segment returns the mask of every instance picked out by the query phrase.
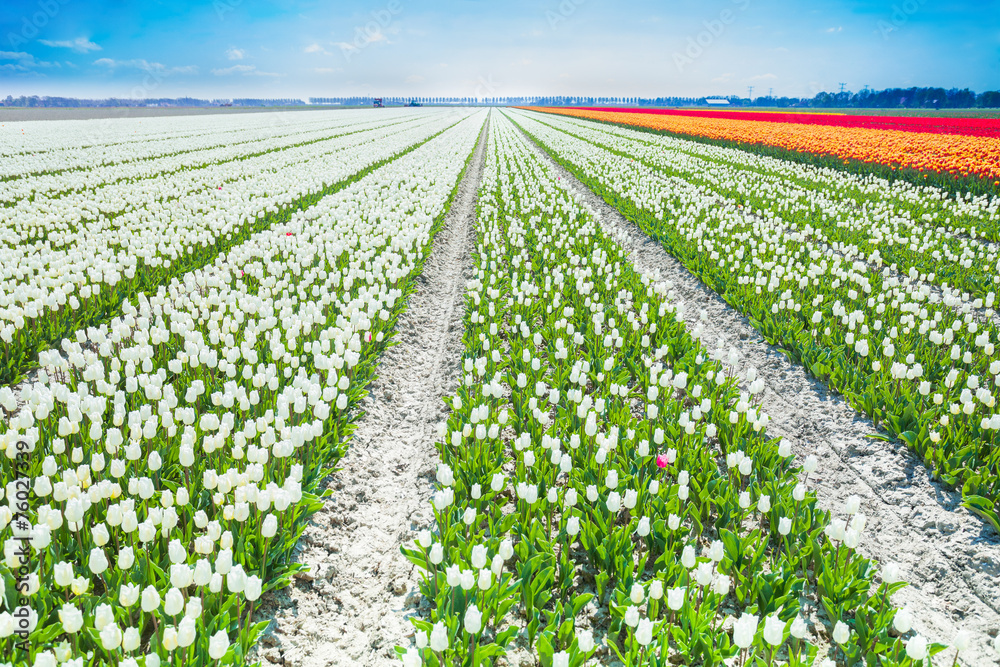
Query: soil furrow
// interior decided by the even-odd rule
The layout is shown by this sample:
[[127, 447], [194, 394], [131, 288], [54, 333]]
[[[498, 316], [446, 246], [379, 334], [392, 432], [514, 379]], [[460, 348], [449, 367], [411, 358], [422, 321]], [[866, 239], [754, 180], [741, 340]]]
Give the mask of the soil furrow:
[[442, 399], [460, 381], [465, 283], [472, 276], [471, 253], [474, 243], [475, 201], [484, 164], [487, 126], [485, 126], [458, 191], [404, 314], [400, 318], [394, 341], [379, 363], [378, 374], [360, 408], [364, 413], [339, 469], [326, 483], [334, 492], [301, 536], [299, 561], [310, 565], [310, 572], [269, 600], [262, 613], [275, 619], [256, 651], [263, 664], [310, 667], [332, 665], [398, 665], [394, 646], [412, 644], [412, 627], [407, 618], [417, 612], [421, 599], [418, 587], [420, 572], [400, 553], [400, 546], [412, 542], [419, 530], [430, 527], [434, 519], [430, 503], [438, 457], [434, 444], [436, 424], [444, 419], [447, 408]]

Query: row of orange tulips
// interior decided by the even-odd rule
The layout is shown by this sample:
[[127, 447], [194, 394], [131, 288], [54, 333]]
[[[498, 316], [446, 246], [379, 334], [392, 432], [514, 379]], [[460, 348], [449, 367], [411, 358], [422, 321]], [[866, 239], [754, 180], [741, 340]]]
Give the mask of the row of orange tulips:
[[831, 155], [847, 160], [855, 160], [931, 172], [980, 177], [1000, 186], [1000, 141], [990, 137], [820, 125], [807, 123], [780, 123], [730, 118], [699, 117], [626, 111], [612, 111], [566, 108], [538, 108], [542, 111], [636, 126], [705, 138], [778, 147], [792, 151]]

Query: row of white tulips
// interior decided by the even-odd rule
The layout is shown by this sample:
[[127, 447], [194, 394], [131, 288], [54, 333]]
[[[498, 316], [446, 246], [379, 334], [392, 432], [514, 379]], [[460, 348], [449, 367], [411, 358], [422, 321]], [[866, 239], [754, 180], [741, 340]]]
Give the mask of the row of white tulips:
[[[262, 113], [179, 116], [108, 118], [97, 120], [53, 120], [0, 123], [0, 157], [5, 158], [0, 168], [0, 178], [18, 178], [42, 172], [53, 172], [147, 159], [177, 151], [177, 142], [199, 141], [198, 137], [240, 132], [242, 128], [255, 133], [289, 125], [289, 114], [285, 112]], [[334, 124], [339, 122], [340, 112], [323, 113], [322, 118]]]
[[[235, 160], [252, 154], [278, 150], [384, 124], [391, 119], [384, 117], [374, 118], [369, 115], [344, 114], [318, 118], [310, 116], [300, 119], [284, 117], [284, 125], [247, 128], [220, 127], [216, 132], [171, 140], [163, 144], [155, 154], [142, 158], [134, 156], [135, 147], [130, 148], [128, 159], [71, 169], [44, 172], [44, 159], [38, 156], [39, 163], [32, 168], [32, 175], [20, 178], [10, 178], [0, 183], [0, 201], [10, 204], [29, 197], [39, 204], [24, 213], [46, 209], [53, 205], [50, 200], [83, 190], [88, 202], [101, 201], [100, 195], [92, 191], [103, 185], [120, 181], [130, 181], [133, 187], [139, 186], [137, 181], [150, 179], [168, 172], [205, 167], [217, 163]], [[406, 116], [397, 114], [402, 121]], [[32, 156], [22, 160], [31, 161]], [[163, 142], [148, 142], [155, 145]]]

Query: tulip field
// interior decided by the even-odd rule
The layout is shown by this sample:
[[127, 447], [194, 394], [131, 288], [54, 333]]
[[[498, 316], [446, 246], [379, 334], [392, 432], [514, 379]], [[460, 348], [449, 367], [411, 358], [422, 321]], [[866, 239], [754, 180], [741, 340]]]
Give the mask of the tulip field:
[[803, 159], [832, 168], [848, 165], [863, 173], [875, 170], [889, 178], [906, 177], [921, 184], [930, 183], [948, 188], [969, 189], [1000, 194], [1000, 120], [983, 118], [857, 116], [832, 113], [787, 113], [692, 110], [571, 108], [554, 109], [545, 111], [613, 123], [621, 123], [724, 144], [733, 144], [766, 154], [773, 153], [798, 160]]
[[[1000, 639], [962, 629], [948, 637], [921, 633], [921, 610], [893, 602], [912, 574], [865, 551], [870, 518], [856, 495], [831, 508], [814, 483], [823, 472], [816, 457], [767, 432], [777, 415], [762, 402], [766, 379], [754, 369], [742, 374], [699, 339], [698, 304], [682, 304], [661, 274], [640, 271], [617, 233], [573, 189], [585, 186], [649, 237], [821, 383], [844, 397], [875, 438], [906, 444], [899, 452], [957, 494], [986, 534], [1000, 531], [1000, 318], [1000, 197], [840, 171], [583, 118], [523, 109], [428, 108], [268, 113], [116, 121], [99, 133], [86, 123], [51, 121], [0, 138], [0, 488], [1, 591], [0, 665], [157, 667], [248, 664], [278, 621], [264, 604], [308, 574], [297, 546], [312, 517], [329, 502], [367, 399], [423, 275], [461, 184], [477, 179], [466, 258], [469, 278], [454, 298], [462, 316], [461, 355], [446, 360], [459, 380], [441, 396], [448, 414], [425, 444], [437, 459], [425, 480], [429, 522], [415, 520], [395, 555], [412, 563], [415, 582], [406, 628], [390, 658], [408, 667], [753, 665], [902, 667], [993, 664], [1000, 656]], [[335, 571], [328, 584], [338, 597], [348, 590]], [[318, 649], [304, 664], [329, 664]]]
[[682, 144], [676, 157], [669, 151], [676, 142], [626, 130], [559, 124], [533, 116], [524, 120], [526, 130], [552, 149], [580, 178], [605, 195], [737, 309], [749, 316], [764, 337], [779, 343], [816, 376], [843, 392], [855, 406], [909, 446], [947, 483], [962, 485], [968, 505], [1000, 530], [1000, 449], [995, 445], [1000, 421], [990, 387], [1000, 385], [1000, 357], [995, 347], [1000, 338], [995, 303], [1000, 267], [995, 239], [1000, 215], [1000, 201], [987, 197], [947, 198], [899, 182], [892, 188], [835, 172], [815, 175], [814, 170], [757, 158], [746, 166], [732, 150]]

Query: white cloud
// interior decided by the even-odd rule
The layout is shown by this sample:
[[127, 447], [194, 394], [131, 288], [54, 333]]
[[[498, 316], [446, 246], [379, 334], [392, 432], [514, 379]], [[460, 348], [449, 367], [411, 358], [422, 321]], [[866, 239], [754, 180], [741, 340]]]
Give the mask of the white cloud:
[[724, 73], [717, 77], [711, 79], [711, 82], [716, 83], [723, 83], [731, 81], [734, 76], [734, 73]]
[[751, 81], [770, 80], [779, 78], [775, 74], [771, 73], [765, 73], [767, 74], [756, 75], [749, 78], [748, 80]]
[[236, 61], [243, 60], [246, 56], [246, 51], [241, 49], [231, 48], [226, 51], [226, 55], [228, 59], [232, 61]]
[[283, 76], [283, 74], [259, 71], [255, 66], [249, 65], [236, 65], [228, 68], [216, 69], [211, 70], [212, 74], [219, 76], [224, 76], [236, 74], [240, 74], [244, 76], [254, 76], [277, 77]]
[[405, 79], [406, 83], [421, 83], [425, 81], [424, 77], [420, 75], [412, 74]]
[[54, 67], [58, 68], [62, 68], [62, 63], [58, 62], [41, 61], [35, 60], [34, 55], [24, 52], [16, 52], [0, 51], [0, 60], [14, 60], [18, 61], [16, 64], [10, 63], [3, 65], [2, 69], [9, 71], [28, 71], [34, 68], [50, 68]]
[[227, 68], [211, 70], [213, 75], [221, 76], [239, 73], [248, 73], [254, 71], [257, 67], [250, 65], [236, 65]]
[[82, 36], [72, 40], [63, 40], [59, 41], [45, 40], [39, 40], [39, 42], [47, 46], [57, 48], [68, 48], [78, 53], [86, 53], [90, 51], [98, 51], [103, 49], [97, 44], [92, 42], [87, 38]]
[[317, 43], [314, 43], [304, 48], [304, 53], [318, 53], [324, 55], [332, 55], [324, 47]]
[[831, 27], [829, 28], [824, 32], [829, 33], [837, 33], [842, 31], [844, 27], [840, 26], [836, 26], [838, 27]]
[[162, 63], [154, 62], [150, 62], [144, 59], [118, 60], [107, 58], [101, 58], [93, 62], [93, 64], [111, 69], [128, 68], [132, 68], [158, 74], [195, 74], [199, 71], [197, 66], [190, 65], [188, 66], [168, 67]]
[[342, 68], [320, 67], [314, 69], [315, 72], [321, 74], [330, 74], [342, 71]]

